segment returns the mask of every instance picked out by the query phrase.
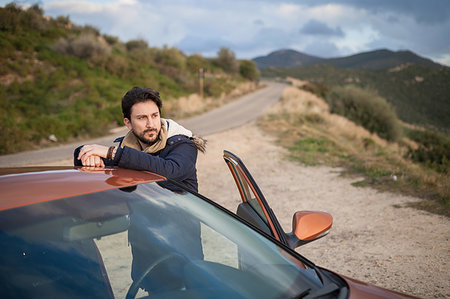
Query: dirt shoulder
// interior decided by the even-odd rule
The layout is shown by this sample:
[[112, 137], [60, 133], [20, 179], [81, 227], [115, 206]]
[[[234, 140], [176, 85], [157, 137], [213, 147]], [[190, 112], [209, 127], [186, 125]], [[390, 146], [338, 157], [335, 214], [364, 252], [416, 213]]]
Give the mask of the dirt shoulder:
[[285, 231], [291, 231], [292, 216], [296, 210], [317, 210], [332, 213], [334, 220], [334, 225], [328, 236], [299, 248], [298, 251], [319, 265], [336, 271], [341, 274], [380, 286], [425, 298], [450, 298], [450, 220], [444, 217], [406, 207], [406, 203], [418, 201], [418, 198], [377, 191], [373, 189], [353, 187], [350, 183], [359, 180], [339, 177], [340, 169], [325, 167], [307, 167], [285, 160], [285, 149], [275, 145], [274, 138], [261, 131], [253, 122], [239, 128], [208, 136], [208, 146], [206, 155], [199, 154], [198, 165], [199, 191], [203, 194], [235, 212], [240, 199], [232, 178], [223, 160], [222, 155], [224, 149], [232, 151], [242, 159], [252, 174], [278, 218]]

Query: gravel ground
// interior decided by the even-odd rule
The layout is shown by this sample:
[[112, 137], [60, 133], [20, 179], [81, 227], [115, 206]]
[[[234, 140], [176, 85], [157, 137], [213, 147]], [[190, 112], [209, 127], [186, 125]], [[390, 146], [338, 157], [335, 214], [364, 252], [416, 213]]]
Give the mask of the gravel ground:
[[350, 185], [359, 178], [344, 178], [340, 176], [340, 169], [327, 167], [308, 167], [285, 160], [286, 150], [275, 145], [274, 138], [265, 134], [252, 123], [239, 128], [208, 136], [207, 154], [199, 154], [198, 164], [199, 192], [216, 201], [234, 212], [240, 200], [234, 182], [222, 157], [223, 149], [230, 150], [242, 159], [252, 174], [278, 218], [285, 231], [291, 231], [292, 215], [298, 210], [313, 210], [330, 212], [334, 217], [334, 225], [328, 236], [296, 249], [317, 264], [333, 270], [344, 275], [387, 288], [425, 298], [450, 298], [450, 220], [444, 217], [406, 207], [405, 203], [418, 201], [418, 198], [377, 191], [370, 188], [360, 188]]

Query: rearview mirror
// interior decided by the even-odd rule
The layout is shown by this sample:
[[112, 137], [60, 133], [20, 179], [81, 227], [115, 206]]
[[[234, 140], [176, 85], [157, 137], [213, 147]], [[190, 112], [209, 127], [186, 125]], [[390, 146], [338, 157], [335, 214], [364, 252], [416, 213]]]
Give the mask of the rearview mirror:
[[289, 242], [289, 247], [293, 249], [310, 242], [318, 239], [324, 236], [328, 233], [331, 228], [333, 221], [333, 217], [329, 214], [324, 212], [304, 211], [299, 211], [294, 214], [292, 224], [292, 232], [287, 234], [288, 244]]

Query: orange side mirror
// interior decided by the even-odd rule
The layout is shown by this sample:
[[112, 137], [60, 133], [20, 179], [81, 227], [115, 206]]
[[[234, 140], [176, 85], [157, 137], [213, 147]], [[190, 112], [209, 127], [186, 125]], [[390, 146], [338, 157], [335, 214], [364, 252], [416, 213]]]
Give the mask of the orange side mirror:
[[294, 214], [292, 224], [292, 232], [288, 234], [288, 238], [289, 242], [291, 248], [295, 248], [320, 238], [326, 235], [332, 227], [333, 219], [331, 215], [327, 213], [323, 212], [305, 211], [299, 211]]

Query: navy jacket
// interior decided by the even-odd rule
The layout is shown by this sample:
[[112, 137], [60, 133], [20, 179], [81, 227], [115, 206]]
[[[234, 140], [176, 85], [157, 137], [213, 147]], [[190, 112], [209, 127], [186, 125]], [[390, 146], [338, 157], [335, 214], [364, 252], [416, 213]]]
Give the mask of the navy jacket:
[[[123, 149], [120, 145], [124, 137], [117, 138], [114, 142], [120, 142], [114, 160], [102, 159], [106, 166], [116, 166], [130, 169], [150, 171], [175, 181], [190, 190], [198, 192], [198, 185], [196, 169], [196, 163], [198, 151], [194, 143], [189, 137], [182, 135], [176, 135], [169, 137], [165, 148], [154, 154], [150, 154], [125, 146]], [[74, 166], [82, 166], [81, 161], [77, 159], [80, 150], [82, 146], [74, 150]], [[167, 182], [159, 184], [164, 187], [174, 191], [183, 191], [180, 188]]]

